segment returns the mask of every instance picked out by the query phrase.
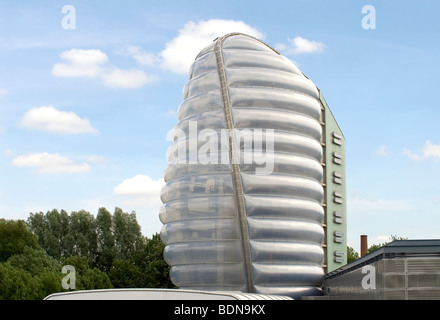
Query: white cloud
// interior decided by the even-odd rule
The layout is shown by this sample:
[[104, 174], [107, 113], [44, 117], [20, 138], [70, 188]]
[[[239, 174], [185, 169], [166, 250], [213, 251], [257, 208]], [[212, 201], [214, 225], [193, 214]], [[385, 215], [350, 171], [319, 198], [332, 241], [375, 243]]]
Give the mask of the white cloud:
[[424, 146], [422, 151], [424, 157], [428, 158], [430, 157], [435, 159], [436, 160], [440, 160], [440, 145], [435, 145], [433, 144], [429, 141], [427, 141]]
[[60, 54], [60, 57], [70, 63], [67, 64], [63, 63], [55, 64], [52, 70], [52, 74], [59, 77], [80, 77], [84, 76], [93, 78], [98, 76], [102, 73], [103, 69], [101, 65], [108, 63], [108, 58], [106, 54], [99, 50], [93, 50], [71, 49]]
[[120, 69], [110, 64], [107, 55], [102, 51], [94, 49], [88, 50], [76, 49], [72, 49], [61, 53], [60, 57], [68, 62], [55, 64], [52, 70], [52, 75], [59, 77], [81, 77], [100, 78], [104, 85], [113, 88], [139, 88], [155, 80], [153, 77], [147, 75], [144, 71], [135, 69], [128, 70], [124, 69]]
[[[242, 21], [217, 19], [196, 22], [189, 21], [178, 32], [178, 36], [166, 43], [164, 49], [159, 53], [151, 53], [143, 51], [139, 46], [128, 46], [122, 49], [117, 53], [133, 57], [141, 66], [151, 67], [159, 66], [165, 70], [180, 74], [187, 74], [191, 65], [200, 51], [212, 42], [216, 38], [234, 32], [241, 32], [263, 40], [265, 35], [255, 28], [250, 26]], [[141, 70], [123, 70], [110, 65], [107, 55], [99, 50], [90, 50], [72, 49], [62, 53], [60, 57], [68, 62], [55, 64], [52, 70], [52, 74], [59, 77], [81, 77], [100, 78], [106, 86], [114, 88], [138, 88], [157, 80]]]
[[106, 158], [102, 156], [96, 155], [92, 155], [94, 156], [90, 156], [87, 158], [87, 162], [90, 163], [94, 163], [92, 164], [99, 163], [106, 161]]
[[120, 51], [119, 53], [130, 56], [132, 56], [136, 61], [137, 62], [142, 65], [151, 67], [156, 65], [159, 61], [159, 59], [157, 55], [152, 53], [145, 52], [138, 46], [128, 46]]
[[139, 88], [143, 86], [148, 83], [154, 82], [154, 77], [148, 76], [145, 72], [136, 69], [126, 70], [114, 68], [110, 71], [102, 74], [101, 78], [102, 78], [104, 85], [114, 88]]
[[141, 196], [150, 198], [151, 197], [156, 197], [160, 200], [160, 191], [164, 183], [163, 179], [154, 180], [148, 176], [144, 175], [137, 175], [132, 178], [127, 179], [114, 188], [114, 193], [118, 195]]
[[280, 51], [284, 51], [288, 54], [314, 53], [322, 52], [325, 48], [325, 44], [317, 41], [309, 40], [298, 36], [292, 39], [288, 38], [288, 45], [282, 43], [276, 44], [275, 48]]
[[419, 161], [430, 158], [434, 160], [435, 161], [440, 161], [440, 145], [436, 145], [431, 143], [432, 142], [428, 140], [422, 148], [422, 149], [420, 153], [416, 153], [412, 152], [407, 149], [403, 149], [403, 154], [407, 155], [410, 159], [417, 161]]
[[408, 150], [409, 149], [404, 149], [403, 152], [403, 154], [407, 156], [411, 159], [416, 161], [420, 161], [422, 159], [421, 156]]
[[45, 152], [43, 153], [37, 153], [22, 155], [15, 158], [12, 163], [14, 166], [23, 167], [30, 167], [35, 168], [37, 173], [48, 174], [71, 173], [81, 173], [88, 172], [92, 169], [89, 164], [85, 162], [81, 163], [77, 163], [70, 159], [64, 156], [57, 154], [50, 154]]
[[164, 50], [159, 54], [162, 61], [161, 65], [165, 69], [176, 73], [187, 74], [190, 66], [199, 52], [216, 38], [232, 32], [239, 32], [251, 35], [261, 39], [265, 38], [261, 32], [241, 21], [214, 19], [196, 23], [192, 21], [185, 24], [183, 28], [179, 31], [179, 35], [175, 38], [167, 43]]
[[264, 34], [255, 28], [248, 25], [241, 21], [216, 19], [197, 22], [189, 21], [178, 32], [178, 36], [166, 43], [164, 49], [158, 53], [152, 53], [143, 51], [139, 46], [126, 46], [117, 53], [127, 56], [132, 56], [136, 62], [143, 66], [150, 67], [160, 66], [162, 69], [181, 74], [187, 74], [191, 65], [199, 52], [212, 42], [216, 38], [234, 32], [241, 32], [255, 37], [260, 39], [264, 39]]
[[6, 89], [0, 88], [0, 97], [6, 95], [8, 92]]
[[91, 126], [89, 119], [85, 118], [81, 118], [73, 112], [62, 111], [58, 110], [52, 106], [43, 106], [41, 107], [33, 108], [25, 113], [19, 124], [26, 128], [42, 130], [48, 132], [68, 134], [98, 133], [98, 130]]
[[375, 156], [376, 155], [382, 157], [389, 157], [391, 154], [387, 147], [384, 145], [381, 146], [377, 149], [374, 151]]

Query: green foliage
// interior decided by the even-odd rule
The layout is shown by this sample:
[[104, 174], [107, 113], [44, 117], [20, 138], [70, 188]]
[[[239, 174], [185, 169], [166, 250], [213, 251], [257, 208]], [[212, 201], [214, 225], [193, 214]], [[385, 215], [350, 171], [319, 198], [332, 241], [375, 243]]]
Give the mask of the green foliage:
[[86, 257], [82, 257], [79, 255], [75, 255], [77, 256], [69, 256], [71, 257], [61, 259], [61, 264], [62, 266], [69, 265], [74, 266], [77, 273], [81, 274], [85, 273], [86, 270], [89, 269], [88, 259]]
[[351, 247], [347, 246], [347, 263], [350, 263], [358, 259], [359, 259], [359, 254]]
[[39, 299], [41, 298], [40, 291], [41, 286], [37, 279], [33, 277], [30, 273], [22, 269], [11, 266], [9, 263], [5, 262], [6, 263], [0, 263], [0, 300], [28, 300]]
[[48, 271], [44, 272], [41, 272], [34, 276], [34, 279], [39, 283], [40, 289], [40, 293], [38, 297], [39, 300], [43, 299], [50, 294], [60, 292], [63, 290], [61, 285], [63, 276], [59, 271], [47, 272]]
[[118, 259], [113, 262], [113, 265], [109, 273], [109, 278], [110, 276], [111, 281], [115, 288], [138, 288], [142, 287], [142, 281], [143, 275], [139, 267], [133, 263], [129, 260], [124, 260]]
[[94, 216], [87, 212], [82, 210], [78, 212], [72, 212], [70, 216], [70, 234], [74, 239], [71, 255], [78, 255], [86, 257], [91, 265], [95, 263], [97, 252], [97, 243], [96, 222]]
[[90, 268], [86, 257], [76, 256], [74, 257], [70, 257], [63, 262], [66, 264], [71, 265], [75, 267], [76, 272], [76, 289], [82, 290], [89, 289], [96, 289], [111, 288], [113, 287], [109, 278], [107, 274], [100, 270], [96, 268]]
[[112, 217], [109, 211], [104, 208], [100, 208], [97, 215], [96, 219], [97, 227], [97, 252], [96, 261], [95, 265], [101, 270], [109, 272], [114, 260], [117, 255], [117, 249], [115, 245], [115, 236], [113, 230], [113, 224]]
[[9, 264], [14, 267], [19, 268], [28, 272], [33, 276], [46, 272], [60, 272], [61, 268], [59, 262], [55, 259], [47, 255], [45, 251], [41, 249], [36, 249], [28, 247], [25, 247], [22, 254], [17, 254], [8, 259]]
[[90, 268], [89, 263], [87, 257], [77, 256], [71, 256], [62, 260], [62, 266], [70, 265], [75, 268], [76, 276], [76, 281], [75, 285], [77, 290], [84, 290], [99, 289], [114, 288], [107, 274], [97, 268]]
[[63, 210], [59, 211], [55, 209], [46, 213], [30, 213], [26, 222], [0, 219], [0, 299], [42, 299], [52, 293], [63, 291], [62, 280], [66, 275], [61, 272], [63, 266], [73, 266], [75, 270], [75, 290], [103, 289], [108, 288], [173, 288], [169, 275], [170, 268], [162, 257], [165, 246], [157, 233], [150, 238], [142, 236], [135, 212], [127, 213], [116, 207], [113, 215], [105, 208], [99, 208], [96, 218], [84, 209], [70, 214]]
[[77, 277], [77, 284], [76, 289], [79, 290], [102, 289], [113, 288], [111, 281], [107, 274], [100, 270], [96, 268], [91, 269], [89, 268], [82, 274]]
[[16, 254], [21, 254], [26, 246], [34, 248], [38, 248], [38, 241], [36, 236], [26, 228], [25, 222], [21, 220], [10, 220], [0, 219], [0, 262], [5, 262], [12, 256]]
[[41, 212], [37, 213], [31, 213], [27, 221], [28, 228], [37, 236], [39, 245], [52, 257], [56, 259], [60, 259], [63, 256], [71, 255], [74, 241], [74, 237], [70, 232], [70, 218], [66, 211], [61, 210], [61, 213], [55, 209], [45, 214]]
[[57, 260], [48, 256], [44, 250], [28, 247], [24, 247], [22, 254], [16, 254], [10, 257], [7, 262], [1, 264], [0, 271], [0, 299], [23, 299], [27, 300], [36, 299], [42, 299], [49, 294], [61, 291], [61, 280], [62, 278], [60, 266]]
[[136, 255], [137, 251], [142, 250], [144, 243], [144, 239], [141, 233], [141, 229], [136, 219], [136, 214], [133, 212], [129, 214], [123, 213], [120, 208], [116, 208], [113, 217], [113, 222], [115, 243], [117, 254], [120, 259], [128, 259], [132, 260]]
[[144, 251], [144, 255], [139, 264], [143, 267], [144, 274], [146, 275], [144, 286], [146, 287], [159, 288], [171, 288], [175, 287], [172, 283], [169, 277], [170, 266], [167, 264], [163, 258], [163, 253], [165, 246], [160, 239], [160, 235], [156, 233], [151, 239], [147, 239], [146, 245]]
[[77, 212], [73, 212], [69, 215], [64, 211], [53, 210], [45, 214], [41, 213], [31, 213], [28, 219], [27, 224], [30, 230], [37, 235], [39, 245], [51, 256], [58, 260], [62, 258], [79, 255], [83, 257], [87, 257], [88, 262], [91, 267], [96, 267], [105, 272], [109, 271], [115, 259], [124, 259], [133, 260], [139, 251], [141, 251], [145, 244], [145, 240], [141, 233], [141, 229], [137, 221], [135, 212], [129, 213], [125, 213], [119, 208], [115, 208], [113, 216], [104, 208], [100, 208], [96, 218], [88, 212], [81, 210]]

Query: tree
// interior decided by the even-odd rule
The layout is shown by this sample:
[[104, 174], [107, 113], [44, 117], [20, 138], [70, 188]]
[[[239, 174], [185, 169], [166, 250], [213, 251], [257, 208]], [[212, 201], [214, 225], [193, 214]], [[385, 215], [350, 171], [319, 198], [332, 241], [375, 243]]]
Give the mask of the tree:
[[12, 256], [16, 254], [20, 254], [24, 252], [25, 247], [38, 248], [38, 240], [36, 236], [31, 232], [27, 228], [25, 222], [22, 220], [10, 220], [0, 219], [0, 262], [5, 262]]
[[6, 263], [0, 263], [0, 300], [32, 300], [41, 298], [40, 287], [38, 280], [33, 277], [30, 273], [22, 269], [11, 266], [9, 263], [5, 262]]
[[61, 209], [61, 214], [58, 210], [54, 209], [55, 210], [49, 211], [45, 214], [41, 212], [37, 213], [31, 213], [27, 220], [27, 226], [33, 233], [37, 235], [39, 245], [51, 256], [57, 259], [71, 255], [73, 246], [74, 239], [70, 234], [70, 218], [67, 212]]
[[96, 266], [101, 270], [106, 272], [110, 271], [110, 269], [117, 254], [117, 250], [115, 244], [115, 237], [113, 233], [113, 228], [112, 217], [109, 211], [105, 208], [100, 208], [97, 215], [96, 219], [97, 229], [97, 251]]
[[110, 279], [106, 273], [96, 268], [91, 268], [88, 261], [87, 257], [82, 257], [78, 255], [77, 256], [73, 256], [63, 259], [61, 263], [63, 266], [68, 265], [72, 265], [75, 269], [75, 274], [76, 278], [75, 289], [78, 290], [105, 289], [109, 288], [113, 288], [113, 286]]
[[48, 254], [56, 259], [79, 255], [87, 258], [91, 267], [96, 267], [105, 272], [109, 271], [115, 259], [128, 259], [133, 261], [138, 252], [142, 251], [146, 241], [141, 233], [141, 228], [137, 221], [135, 212], [125, 213], [120, 208], [116, 208], [112, 216], [105, 208], [100, 208], [96, 217], [84, 210], [73, 212], [69, 215], [63, 210], [59, 212], [55, 209], [46, 213], [31, 213], [27, 222], [29, 229], [36, 234], [40, 245]]
[[113, 265], [109, 273], [110, 279], [115, 288], [139, 288], [143, 287], [142, 283], [142, 279], [144, 276], [139, 267], [132, 262], [133, 261], [127, 260], [118, 259], [113, 262]]
[[[27, 221], [28, 228], [37, 235], [38, 242], [47, 254], [60, 264], [57, 271], [59, 274], [62, 266], [70, 265], [75, 267], [76, 289], [88, 289], [118, 287], [133, 287], [170, 288], [174, 287], [169, 278], [169, 272], [170, 268], [163, 258], [163, 253], [165, 246], [160, 239], [159, 234], [153, 235], [151, 239], [143, 236], [134, 211], [130, 213], [123, 212], [121, 208], [115, 208], [113, 215], [105, 208], [99, 208], [96, 218], [88, 212], [83, 210], [69, 214], [63, 210], [59, 211], [55, 209], [46, 213], [31, 213]], [[46, 283], [46, 287], [50, 287], [54, 277], [41, 262], [43, 258], [40, 250], [34, 252], [35, 270], [26, 265], [25, 261], [30, 261], [28, 256], [18, 257], [13, 258], [13, 265], [31, 273], [38, 281]], [[49, 291], [54, 289], [44, 289]]]
[[358, 259], [359, 259], [359, 254], [351, 247], [347, 246], [347, 263], [350, 263]]
[[62, 278], [61, 267], [58, 261], [50, 256], [41, 248], [36, 249], [28, 247], [26, 247], [22, 254], [17, 254], [9, 258], [8, 262], [10, 266], [29, 273], [33, 278], [33, 284], [38, 285], [38, 292], [35, 299], [42, 299], [52, 293], [59, 292], [62, 290], [61, 283]]
[[33, 232], [37, 237], [39, 245], [47, 251], [50, 251], [46, 248], [45, 241], [45, 234], [47, 227], [45, 223], [45, 214], [41, 212], [37, 213], [33, 213], [31, 212], [26, 222], [26, 224], [29, 230]]
[[141, 228], [137, 221], [135, 211], [129, 214], [124, 212], [119, 208], [115, 208], [113, 216], [113, 223], [115, 242], [117, 253], [118, 259], [126, 259], [133, 260], [135, 257], [137, 252], [141, 251], [145, 243], [144, 238], [141, 233]]
[[112, 288], [114, 287], [110, 279], [107, 274], [100, 270], [96, 268], [90, 269], [89, 267], [84, 273], [79, 275], [77, 279], [77, 289], [81, 290], [104, 289]]
[[46, 296], [52, 293], [61, 291], [61, 282], [62, 276], [60, 266], [57, 260], [47, 255], [45, 251], [40, 248], [37, 249], [29, 247], [25, 247], [22, 253], [16, 254], [10, 257], [7, 262], [0, 264], [2, 265], [0, 279], [0, 297], [4, 299], [24, 299], [28, 300], [35, 299], [42, 299]]
[[70, 265], [74, 267], [76, 272], [80, 274], [84, 273], [88, 268], [89, 270], [89, 265], [88, 261], [86, 257], [82, 257], [79, 255], [75, 255], [77, 256], [69, 256], [71, 257], [61, 259], [61, 265], [63, 266]]
[[45, 236], [46, 245], [47, 247], [46, 252], [54, 258], [59, 259], [66, 254], [70, 254], [70, 250], [69, 245], [71, 241], [68, 236], [70, 231], [69, 217], [66, 211], [61, 210], [61, 214], [58, 210], [54, 209], [53, 211], [47, 212], [45, 222], [47, 224]]
[[53, 293], [57, 293], [62, 291], [62, 284], [61, 286], [63, 275], [59, 272], [42, 272], [33, 277], [39, 283], [40, 287], [40, 295], [36, 298], [41, 300], [43, 299], [47, 296]]
[[94, 217], [88, 211], [81, 210], [77, 212], [72, 212], [70, 216], [70, 235], [75, 239], [72, 252], [72, 255], [80, 255], [84, 257], [87, 257], [88, 261], [91, 265], [95, 265], [97, 250], [97, 243], [96, 222]]
[[44, 250], [40, 248], [36, 249], [35, 248], [25, 247], [23, 253], [14, 255], [8, 259], [8, 263], [12, 266], [29, 272], [33, 277], [41, 273], [46, 272], [52, 272], [57, 273], [61, 276], [61, 267], [58, 261], [48, 255]]
[[42, 299], [52, 293], [63, 291], [62, 285], [65, 275], [61, 271], [63, 266], [69, 265], [74, 267], [75, 283], [75, 290], [136, 287], [167, 288], [174, 287], [169, 278], [169, 267], [162, 256], [165, 246], [161, 241], [159, 234], [153, 235], [151, 239], [142, 235], [140, 226], [137, 221], [135, 212], [127, 213], [116, 207], [113, 215], [104, 208], [100, 208], [96, 217], [84, 210], [69, 214], [63, 210], [59, 211], [55, 209], [46, 213], [30, 213], [26, 223], [21, 220], [8, 220], [0, 219], [0, 299]]
[[160, 235], [157, 233], [153, 235], [151, 239], [146, 238], [146, 244], [144, 249], [142, 253], [138, 256], [137, 263], [145, 276], [144, 277], [143, 287], [158, 288], [173, 288], [175, 287], [171, 281], [169, 276], [170, 266], [166, 262], [163, 257], [163, 253], [165, 246], [161, 240]]

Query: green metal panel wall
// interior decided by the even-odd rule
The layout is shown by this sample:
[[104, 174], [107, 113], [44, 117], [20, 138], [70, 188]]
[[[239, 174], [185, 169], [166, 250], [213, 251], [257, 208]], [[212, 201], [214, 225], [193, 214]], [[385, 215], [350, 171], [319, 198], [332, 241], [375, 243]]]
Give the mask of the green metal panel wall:
[[325, 263], [327, 267], [326, 271], [330, 272], [346, 264], [347, 262], [347, 229], [346, 208], [347, 196], [346, 192], [345, 147], [345, 139], [336, 121], [320, 91], [320, 100], [323, 106], [324, 152], [324, 157], [323, 161], [325, 164], [324, 168], [325, 202], [325, 238], [326, 252]]

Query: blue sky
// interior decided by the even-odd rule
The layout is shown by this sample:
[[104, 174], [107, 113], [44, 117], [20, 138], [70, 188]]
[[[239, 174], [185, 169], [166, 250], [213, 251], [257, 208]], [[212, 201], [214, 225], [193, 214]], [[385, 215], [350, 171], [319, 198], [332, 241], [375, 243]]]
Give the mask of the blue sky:
[[[186, 70], [196, 54], [217, 37], [232, 31], [250, 33], [278, 49], [295, 63], [322, 91], [346, 138], [348, 222], [348, 244], [359, 251], [359, 235], [368, 234], [370, 243], [381, 243], [393, 234], [411, 239], [440, 238], [440, 132], [439, 128], [440, 110], [437, 95], [440, 50], [438, 13], [440, 5], [434, 1], [244, 1], [141, 1], [129, 0], [112, 4], [102, 1], [10, 1], [0, 0], [0, 217], [10, 219], [26, 219], [30, 212], [64, 209], [69, 212], [85, 209], [95, 214], [101, 205], [112, 211], [116, 205], [126, 211], [136, 210], [143, 234], [149, 236], [162, 228], [157, 214], [161, 204], [159, 195], [169, 142], [165, 137], [176, 122], [176, 113], [187, 78]], [[365, 29], [361, 21], [373, 11], [361, 12], [367, 4], [375, 8], [375, 29]]]

